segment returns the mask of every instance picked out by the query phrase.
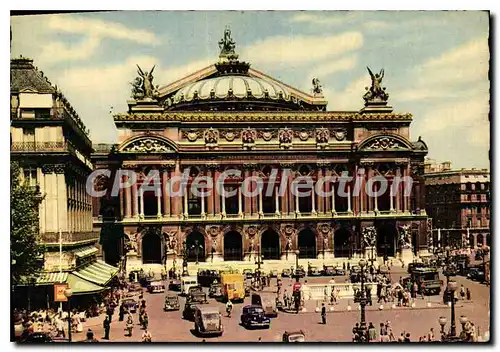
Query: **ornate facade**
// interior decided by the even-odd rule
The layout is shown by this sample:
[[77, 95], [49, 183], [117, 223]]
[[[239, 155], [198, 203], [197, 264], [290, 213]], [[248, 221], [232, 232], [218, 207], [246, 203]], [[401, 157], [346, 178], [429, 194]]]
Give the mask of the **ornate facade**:
[[[112, 146], [98, 146], [93, 156], [97, 169], [111, 169], [111, 176], [98, 179], [108, 192], [105, 197], [95, 198], [95, 227], [113, 226], [124, 234], [123, 249], [135, 264], [164, 263], [186, 251], [190, 261], [245, 261], [260, 253], [268, 260], [295, 260], [296, 253], [301, 258], [330, 260], [364, 255], [362, 248], [380, 256], [407, 258], [427, 248], [426, 214], [424, 207], [424, 159], [428, 149], [424, 141], [410, 142], [409, 130], [413, 115], [396, 113], [387, 104], [388, 95], [381, 85], [383, 73], [372, 75], [372, 86], [365, 95], [365, 105], [360, 111], [326, 112], [327, 103], [318, 79], [313, 80], [312, 94], [300, 91], [250, 67], [248, 63], [239, 61], [229, 29], [219, 43], [221, 53], [218, 62], [168, 85], [149, 90], [140, 87], [154, 87], [151, 76], [141, 74], [135, 82], [128, 112], [113, 116], [119, 132], [119, 144]], [[238, 172], [225, 178], [220, 192], [215, 191], [207, 196], [173, 195], [165, 188], [158, 195], [152, 191], [140, 192], [140, 187], [151, 170], [159, 172], [162, 187], [188, 170], [187, 187], [199, 176], [207, 176], [216, 182], [229, 168]], [[403, 194], [404, 182], [394, 194], [387, 192], [378, 197], [369, 197], [365, 186], [373, 176], [384, 177], [391, 184], [396, 177], [412, 177], [412, 193]], [[297, 197], [292, 191], [292, 185], [300, 176], [309, 176], [315, 186], [335, 195], [323, 196], [313, 193], [308, 197]], [[137, 175], [137, 183], [120, 190], [119, 196], [113, 197], [109, 192], [119, 169], [134, 170]], [[325, 176], [341, 176], [344, 171], [357, 179], [345, 183], [345, 196], [338, 195], [342, 184], [327, 182], [316, 186]], [[251, 178], [261, 178], [267, 191], [245, 196], [242, 185], [248, 184], [252, 192], [257, 186]], [[173, 184], [174, 191], [181, 184]]]

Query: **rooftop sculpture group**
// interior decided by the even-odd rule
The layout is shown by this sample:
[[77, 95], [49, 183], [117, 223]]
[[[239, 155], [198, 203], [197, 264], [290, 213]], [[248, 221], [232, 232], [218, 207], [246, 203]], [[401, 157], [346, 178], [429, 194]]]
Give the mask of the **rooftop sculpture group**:
[[367, 91], [363, 97], [366, 103], [386, 102], [389, 98], [389, 94], [385, 92], [385, 87], [382, 87], [382, 81], [384, 77], [384, 68], [378, 73], [374, 74], [368, 66], [367, 68], [371, 78], [372, 83], [370, 88], [366, 87]]

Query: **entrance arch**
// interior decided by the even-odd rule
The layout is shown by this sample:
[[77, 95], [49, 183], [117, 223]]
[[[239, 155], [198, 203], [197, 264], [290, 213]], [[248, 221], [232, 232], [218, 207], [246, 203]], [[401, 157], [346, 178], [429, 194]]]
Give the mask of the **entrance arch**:
[[243, 258], [243, 242], [242, 237], [240, 233], [236, 231], [230, 231], [224, 235], [224, 261], [241, 261]]
[[298, 240], [299, 258], [316, 258], [316, 239], [315, 232], [310, 229], [304, 229], [298, 233]]
[[162, 240], [158, 234], [151, 232], [147, 232], [142, 238], [142, 260], [143, 264], [162, 264]]
[[341, 226], [334, 234], [334, 256], [337, 257], [349, 257], [350, 255], [350, 233], [346, 228], [342, 227]]
[[261, 252], [265, 260], [272, 259], [280, 259], [280, 239], [279, 234], [273, 230], [269, 229], [262, 233], [261, 238]]
[[187, 235], [186, 240], [186, 245], [188, 253], [187, 258], [188, 262], [200, 262], [200, 261], [204, 262], [206, 257], [205, 248], [205, 240], [204, 235], [197, 231], [193, 231]]
[[396, 249], [396, 241], [398, 234], [395, 224], [391, 223], [386, 223], [378, 226], [377, 231], [377, 244], [376, 242], [377, 250], [377, 256], [383, 256], [394, 257]]

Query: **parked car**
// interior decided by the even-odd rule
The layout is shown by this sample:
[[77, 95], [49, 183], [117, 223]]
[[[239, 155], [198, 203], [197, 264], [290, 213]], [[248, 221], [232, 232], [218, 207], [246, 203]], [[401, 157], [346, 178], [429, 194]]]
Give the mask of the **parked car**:
[[211, 285], [209, 291], [209, 297], [216, 298], [221, 297], [222, 295], [222, 287], [220, 283], [215, 283]]
[[194, 323], [195, 333], [198, 335], [216, 335], [221, 336], [223, 333], [223, 329], [221, 315], [219, 310], [217, 307], [197, 306], [194, 315]]
[[307, 275], [310, 276], [321, 276], [321, 272], [319, 268], [315, 266], [309, 266]]
[[188, 289], [186, 301], [187, 302], [208, 303], [207, 296], [203, 289], [200, 285], [196, 285], [198, 286], [192, 286]]
[[285, 343], [292, 343], [305, 342], [305, 333], [301, 330], [297, 330], [299, 331], [286, 331], [283, 333], [282, 340]]
[[180, 310], [180, 308], [179, 299], [177, 295], [169, 294], [170, 295], [166, 295], [164, 301], [164, 311], [173, 311]]
[[260, 306], [264, 309], [264, 314], [268, 317], [278, 317], [278, 309], [276, 303], [276, 294], [269, 292], [261, 292], [259, 293], [253, 293], [251, 297], [251, 304], [254, 305]]
[[183, 319], [189, 320], [192, 321], [194, 320], [194, 313], [197, 307], [198, 303], [194, 302], [186, 302], [182, 314]]
[[332, 276], [336, 275], [336, 268], [335, 270], [334, 266], [325, 266], [324, 264], [322, 274], [324, 276]]
[[244, 268], [243, 273], [245, 279], [250, 279], [254, 277], [253, 273], [251, 269], [245, 269]]
[[293, 272], [289, 269], [286, 268], [282, 270], [281, 277], [291, 277], [292, 273]]
[[408, 274], [411, 274], [414, 269], [426, 267], [426, 265], [424, 263], [412, 262], [408, 264], [407, 269]]
[[128, 311], [131, 313], [136, 313], [139, 305], [137, 300], [133, 298], [127, 298], [123, 300], [122, 303], [126, 311]]
[[270, 270], [270, 274], [269, 272], [270, 277], [275, 278], [277, 278], [279, 273], [277, 269], [274, 269]]
[[266, 317], [263, 309], [260, 305], [248, 305], [243, 308], [241, 318], [241, 324], [248, 329], [254, 327], [259, 327], [270, 328], [270, 318]]
[[346, 271], [344, 270], [342, 266], [338, 266], [334, 268], [335, 272], [335, 275], [340, 276], [344, 276], [346, 275]]
[[485, 280], [485, 271], [478, 267], [470, 267], [468, 271], [467, 276], [470, 280], [477, 281], [481, 282]]

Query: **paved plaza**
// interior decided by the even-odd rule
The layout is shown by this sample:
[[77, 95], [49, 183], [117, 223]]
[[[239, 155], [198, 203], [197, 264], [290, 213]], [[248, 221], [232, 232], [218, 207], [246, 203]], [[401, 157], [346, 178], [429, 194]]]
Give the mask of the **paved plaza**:
[[[241, 311], [244, 305], [249, 304], [250, 298], [246, 298], [244, 304], [234, 304], [232, 318], [223, 316], [224, 334], [220, 337], [207, 337], [201, 338], [194, 335], [194, 322], [182, 319], [182, 311], [185, 299], [180, 297], [181, 311], [163, 312], [163, 294], [153, 294], [145, 293], [144, 298], [147, 303], [147, 310], [149, 317], [149, 329], [153, 337], [153, 342], [200, 342], [204, 339], [208, 342], [256, 342], [261, 338], [262, 342], [279, 342], [284, 330], [304, 330], [308, 342], [349, 342], [352, 338], [352, 326], [361, 319], [358, 305], [347, 299], [341, 301], [327, 314], [327, 325], [320, 324], [320, 314], [314, 311], [317, 305], [321, 305], [320, 301], [306, 301], [306, 311], [298, 314], [280, 312], [277, 318], [272, 319], [270, 329], [248, 330], [239, 325]], [[451, 309], [442, 303], [442, 295], [416, 299], [416, 308], [393, 308], [388, 303], [380, 310], [375, 298], [372, 306], [367, 306], [366, 320], [373, 323], [377, 328], [380, 322], [390, 321], [396, 338], [404, 331], [411, 333], [411, 341], [418, 341], [419, 337], [428, 333], [432, 326], [438, 340], [440, 328], [437, 318], [444, 316], [450, 319]], [[456, 276], [457, 283], [471, 289], [471, 301], [459, 301], [456, 306], [456, 316], [457, 332], [460, 331], [459, 317], [464, 314], [477, 326], [478, 335], [483, 336], [489, 325], [489, 309], [490, 287]], [[137, 324], [131, 337], [125, 336], [125, 322], [118, 321], [118, 314], [114, 313], [110, 336], [112, 342], [140, 342], [143, 330]], [[105, 315], [89, 319], [84, 326], [84, 332], [90, 327], [100, 340], [104, 334], [102, 324]], [[300, 279], [302, 283], [328, 283], [329, 277]], [[284, 279], [283, 288], [290, 292], [293, 279]], [[225, 311], [224, 304], [210, 299], [210, 304], [220, 307], [221, 313]], [[406, 276], [406, 272], [392, 273], [393, 280], [398, 280], [400, 276]], [[74, 341], [83, 340], [85, 333], [74, 334]], [[342, 282], [346, 278], [336, 277], [336, 282]], [[134, 321], [138, 324], [138, 314], [134, 314]], [[271, 290], [277, 281], [273, 278]], [[348, 311], [349, 304], [352, 310]]]

